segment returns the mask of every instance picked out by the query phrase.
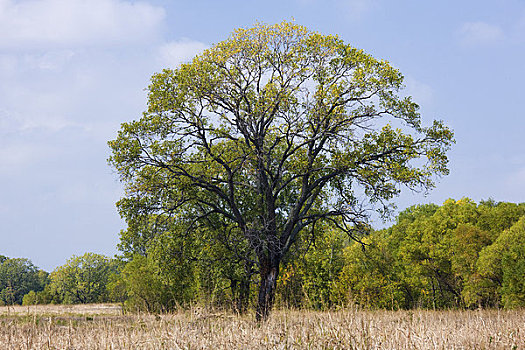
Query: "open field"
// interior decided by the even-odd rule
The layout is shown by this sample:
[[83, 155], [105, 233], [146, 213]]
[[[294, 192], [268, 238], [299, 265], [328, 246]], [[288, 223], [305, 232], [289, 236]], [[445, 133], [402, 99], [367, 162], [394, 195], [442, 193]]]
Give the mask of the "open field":
[[239, 316], [226, 313], [211, 313], [199, 309], [164, 315], [148, 315], [144, 314], [122, 315], [117, 305], [79, 305], [66, 306], [0, 307], [0, 349], [228, 349], [525, 349], [525, 310], [511, 311], [486, 310], [466, 311], [371, 311], [348, 310], [325, 312], [280, 310], [273, 313], [269, 321], [260, 325], [255, 322], [253, 315]]

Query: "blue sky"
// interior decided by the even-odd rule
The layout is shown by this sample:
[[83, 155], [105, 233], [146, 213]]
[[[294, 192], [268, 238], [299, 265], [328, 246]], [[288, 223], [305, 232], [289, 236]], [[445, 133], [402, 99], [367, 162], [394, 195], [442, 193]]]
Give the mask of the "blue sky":
[[377, 57], [388, 60], [405, 75], [406, 90], [421, 106], [422, 119], [427, 123], [440, 118], [455, 130], [457, 144], [450, 153], [450, 175], [438, 181], [437, 188], [428, 195], [405, 193], [396, 201], [400, 209], [414, 204], [430, 202], [441, 203], [448, 198], [470, 197], [476, 201], [489, 198], [499, 201], [525, 202], [525, 111], [523, 107], [525, 75], [525, 0], [477, 1], [388, 1], [384, 0], [178, 1], [159, 0], [141, 1], [109, 0], [0, 0], [0, 254], [12, 257], [28, 257], [36, 265], [49, 271], [62, 264], [70, 257], [90, 251], [110, 255], [115, 254], [118, 235], [124, 224], [117, 215], [114, 204], [122, 194], [122, 187], [106, 162], [109, 152], [106, 142], [115, 137], [120, 123], [138, 118], [145, 107], [145, 89], [151, 75], [165, 67], [173, 67], [227, 37], [234, 28], [252, 26], [256, 21], [271, 23], [289, 20], [326, 34], [337, 34], [347, 42]]

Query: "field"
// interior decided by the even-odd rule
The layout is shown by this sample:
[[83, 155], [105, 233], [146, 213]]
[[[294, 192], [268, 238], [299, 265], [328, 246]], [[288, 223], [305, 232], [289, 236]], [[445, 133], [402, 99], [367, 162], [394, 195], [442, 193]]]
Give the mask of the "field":
[[0, 307], [0, 349], [236, 349], [525, 349], [525, 310], [511, 311], [486, 310], [464, 311], [379, 311], [348, 310], [325, 312], [276, 310], [267, 323], [257, 324], [252, 315], [241, 316], [220, 312], [208, 312], [198, 308], [182, 312], [162, 315], [136, 314], [122, 315], [118, 305], [102, 304], [98, 305], [8, 307]]

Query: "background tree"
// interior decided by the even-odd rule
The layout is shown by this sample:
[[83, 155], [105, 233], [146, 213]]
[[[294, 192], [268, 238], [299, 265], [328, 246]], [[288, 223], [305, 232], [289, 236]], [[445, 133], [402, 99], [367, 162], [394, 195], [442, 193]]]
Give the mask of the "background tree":
[[373, 233], [367, 237], [363, 238], [362, 243], [356, 243], [344, 249], [344, 265], [334, 286], [333, 299], [343, 306], [354, 304], [367, 308], [384, 308], [388, 309], [411, 308], [413, 296], [409, 285], [401, 276], [402, 267], [397, 257], [398, 250], [392, 246], [398, 243], [389, 236], [387, 230]]
[[174, 289], [159, 277], [158, 268], [151, 260], [146, 257], [141, 255], [137, 255], [129, 262], [124, 267], [120, 275], [124, 284], [128, 298], [125, 304], [127, 309], [134, 310], [145, 310], [149, 312], [163, 312], [172, 308], [172, 304], [175, 303], [175, 298], [170, 297]]
[[279, 282], [281, 286], [278, 290], [278, 297], [283, 305], [289, 307], [304, 307], [316, 309], [327, 309], [341, 304], [334, 292], [334, 288], [344, 264], [343, 248], [348, 245], [348, 236], [340, 230], [332, 228], [327, 225], [319, 225], [313, 239], [304, 239], [296, 244], [298, 249], [290, 253], [285, 263], [286, 267], [282, 269]]
[[476, 287], [481, 290], [481, 296], [488, 295], [495, 295], [496, 301], [501, 303], [505, 308], [520, 307], [525, 307], [525, 215], [510, 228], [501, 233], [492, 245], [485, 247], [480, 253], [479, 259], [477, 262], [477, 271], [480, 277], [477, 281]]
[[16, 304], [22, 304], [24, 295], [30, 291], [34, 291], [37, 292], [43, 290], [45, 283], [45, 272], [40, 272], [37, 267], [33, 265], [29, 259], [21, 258], [9, 258], [0, 256], [0, 302], [7, 305]]
[[91, 253], [86, 253], [81, 256], [74, 256], [67, 261], [65, 265], [56, 268], [50, 275], [50, 289], [60, 295], [62, 302], [67, 303], [87, 303], [104, 302], [108, 301], [108, 292], [107, 288], [109, 276], [116, 270], [116, 264], [109, 258], [99, 254]]
[[32, 290], [25, 294], [22, 301], [22, 305], [34, 305], [38, 304], [38, 296], [36, 292]]
[[375, 232], [363, 239], [364, 247], [357, 243], [345, 248], [345, 262], [339, 279], [336, 284], [337, 299], [343, 302], [353, 302], [366, 307], [399, 308], [436, 308], [520, 306], [522, 302], [520, 295], [523, 291], [522, 274], [525, 263], [522, 252], [524, 245], [520, 240], [522, 220], [525, 214], [522, 204], [482, 202], [478, 205], [467, 198], [457, 201], [449, 199], [442, 206], [430, 205], [420, 205], [409, 208], [399, 214], [395, 226]]
[[[431, 176], [448, 174], [446, 152], [452, 142], [452, 132], [439, 121], [427, 128], [421, 125], [417, 105], [408, 98], [397, 95], [402, 88], [403, 76], [385, 61], [380, 61], [346, 44], [336, 36], [325, 36], [291, 23], [283, 22], [273, 26], [260, 24], [252, 28], [236, 30], [228, 40], [218, 43], [188, 64], [154, 75], [149, 90], [148, 109], [140, 120], [123, 124], [117, 139], [108, 143], [113, 151], [110, 161], [126, 184], [126, 198], [119, 203], [122, 215], [131, 223], [153, 214], [172, 215], [189, 218], [191, 222], [183, 232], [219, 221], [229, 229], [220, 242], [234, 253], [238, 245], [249, 247], [243, 259], [256, 265], [260, 278], [256, 313], [257, 319], [266, 318], [273, 303], [281, 263], [302, 233], [312, 230], [319, 221], [328, 221], [351, 235], [367, 226], [368, 209], [375, 208], [387, 213], [390, 208], [388, 201], [399, 193], [401, 183], [413, 189], [430, 189], [433, 185]], [[427, 162], [412, 162], [423, 157]]]
[[523, 217], [509, 229], [503, 232], [495, 243], [497, 243], [505, 246], [504, 253], [502, 259], [503, 281], [501, 290], [502, 298], [502, 302], [505, 308], [525, 307], [525, 221], [525, 217]]
[[[208, 219], [206, 225], [195, 226], [189, 233], [184, 228], [191, 224], [187, 219], [162, 215], [149, 215], [149, 217], [134, 221], [122, 232], [119, 247], [128, 263], [140, 256], [145, 257], [150, 272], [156, 274], [155, 278], [161, 279], [174, 290], [163, 289], [167, 294], [159, 299], [164, 301], [162, 308], [167, 311], [172, 307], [190, 302], [198, 302], [208, 306], [217, 307], [230, 306], [240, 313], [246, 311], [249, 303], [252, 289], [253, 263], [246, 261], [244, 252], [248, 247], [241, 247], [239, 239], [234, 250], [226, 248], [222, 243], [225, 236], [232, 237], [232, 231], [222, 223]], [[148, 307], [145, 302], [134, 302], [133, 308]]]
[[[420, 306], [437, 308], [459, 306], [462, 302], [461, 294], [462, 286], [462, 281], [459, 274], [455, 273], [453, 264], [454, 244], [458, 226], [463, 223], [475, 223], [478, 216], [477, 205], [468, 199], [464, 199], [457, 201], [449, 199], [430, 216], [420, 217], [411, 224], [400, 250], [399, 255], [407, 269], [407, 277], [414, 279], [414, 285], [417, 278], [420, 286], [419, 298]], [[460, 254], [457, 248], [455, 253]]]

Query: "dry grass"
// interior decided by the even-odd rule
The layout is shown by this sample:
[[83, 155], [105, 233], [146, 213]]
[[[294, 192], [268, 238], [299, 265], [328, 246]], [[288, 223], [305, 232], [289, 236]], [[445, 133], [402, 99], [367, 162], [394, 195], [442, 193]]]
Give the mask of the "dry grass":
[[0, 306], [0, 319], [18, 316], [68, 316], [117, 316], [122, 314], [121, 307], [117, 304], [88, 304], [66, 305], [58, 305], [48, 304], [50, 305], [12, 306]]
[[268, 322], [261, 324], [254, 322], [253, 315], [237, 316], [225, 313], [208, 313], [200, 309], [164, 315], [121, 315], [117, 305], [90, 305], [86, 306], [49, 306], [0, 308], [0, 349], [235, 349], [525, 349], [525, 310], [511, 311], [365, 311], [349, 310], [329, 312], [295, 311], [275, 311]]

